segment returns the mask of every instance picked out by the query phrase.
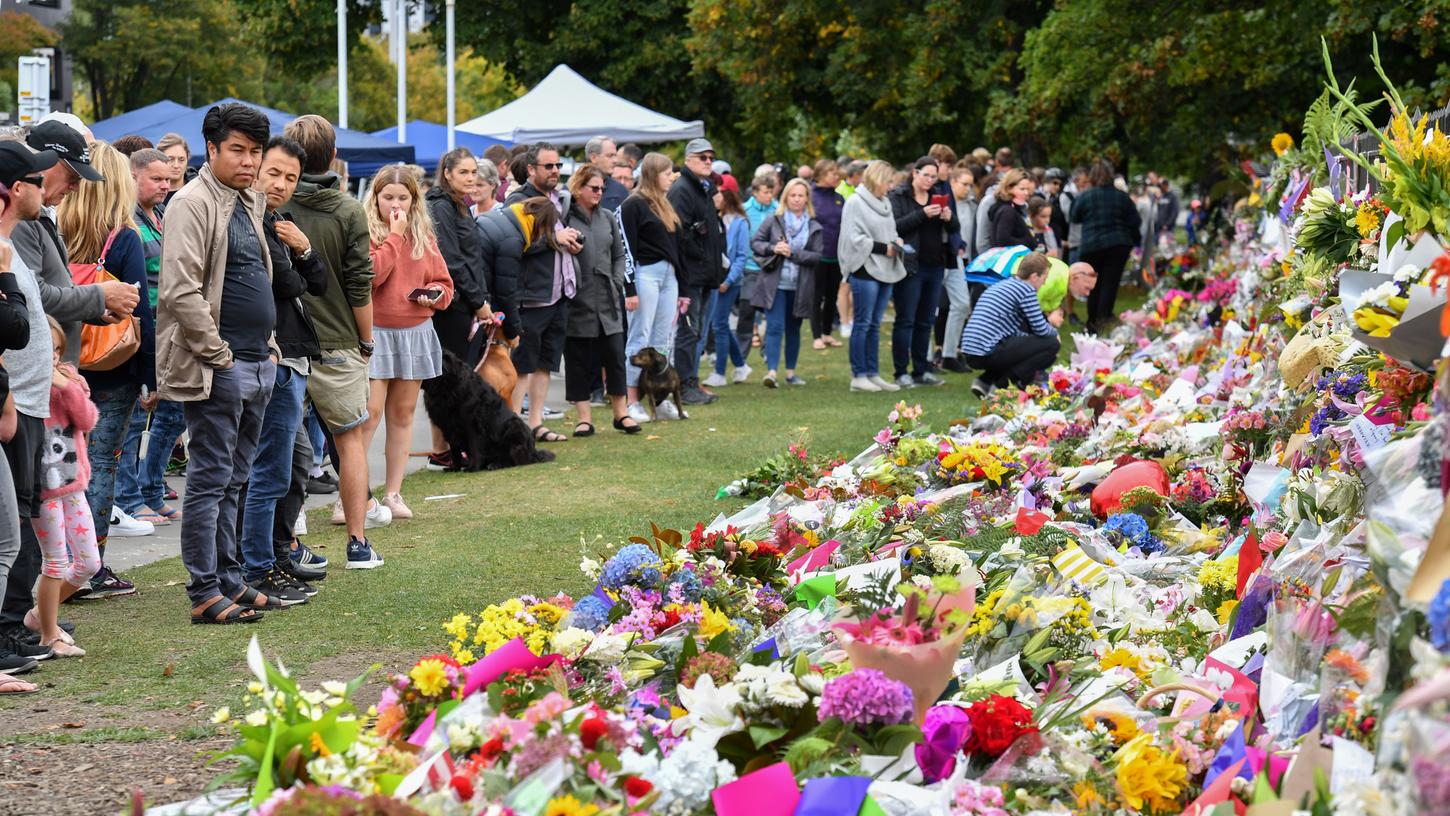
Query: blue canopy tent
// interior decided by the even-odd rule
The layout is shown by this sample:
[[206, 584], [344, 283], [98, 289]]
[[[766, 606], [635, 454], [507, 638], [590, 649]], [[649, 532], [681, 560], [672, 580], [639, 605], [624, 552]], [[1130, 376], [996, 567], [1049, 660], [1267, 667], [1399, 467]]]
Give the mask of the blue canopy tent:
[[[447, 151], [447, 126], [423, 120], [413, 120], [407, 123], [407, 142], [415, 148], [416, 163], [425, 168], [430, 174], [434, 172], [443, 153]], [[481, 156], [486, 149], [494, 145], [510, 147], [512, 143], [484, 135], [464, 132], [455, 129], [455, 145], [468, 148], [477, 156]], [[392, 142], [397, 142], [398, 130], [395, 126], [372, 132], [372, 136]]]
[[[215, 105], [233, 102], [242, 102], [260, 110], [268, 117], [271, 133], [280, 134], [285, 126], [297, 117], [293, 114], [232, 98], [227, 98], [180, 113], [171, 117], [125, 131], [143, 136], [154, 142], [167, 132], [176, 132], [183, 136], [191, 148], [193, 165], [200, 165], [206, 157], [205, 145], [202, 135], [202, 122], [207, 111]], [[337, 156], [348, 163], [349, 174], [354, 177], [370, 177], [385, 165], [399, 162], [413, 163], [415, 154], [412, 145], [389, 142], [360, 131], [338, 128], [336, 139]]]
[[95, 137], [109, 142], [157, 124], [167, 122], [190, 113], [191, 109], [179, 103], [166, 99], [118, 115], [95, 123], [90, 127]]

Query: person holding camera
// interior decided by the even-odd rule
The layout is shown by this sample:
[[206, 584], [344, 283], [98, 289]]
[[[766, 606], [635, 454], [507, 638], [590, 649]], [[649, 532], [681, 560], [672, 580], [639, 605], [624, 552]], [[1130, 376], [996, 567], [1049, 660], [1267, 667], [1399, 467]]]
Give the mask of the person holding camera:
[[908, 182], [889, 195], [898, 234], [903, 241], [906, 278], [896, 284], [892, 296], [897, 312], [892, 334], [892, 352], [895, 381], [901, 389], [921, 385], [942, 385], [945, 381], [933, 371], [930, 359], [930, 345], [946, 267], [949, 262], [955, 267], [955, 258], [950, 246], [951, 236], [959, 231], [951, 193], [934, 193], [933, 188], [938, 182], [939, 165], [937, 159], [926, 155], [915, 162]]

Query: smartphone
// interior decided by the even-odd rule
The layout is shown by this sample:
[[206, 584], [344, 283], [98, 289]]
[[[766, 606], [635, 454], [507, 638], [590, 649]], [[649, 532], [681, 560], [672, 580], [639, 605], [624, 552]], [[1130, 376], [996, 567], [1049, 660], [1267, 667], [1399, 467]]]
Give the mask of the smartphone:
[[932, 195], [929, 202], [945, 209], [950, 205], [950, 196], [943, 194], [939, 195]]
[[408, 294], [407, 298], [411, 301], [416, 301], [421, 298], [426, 297], [436, 300], [441, 297], [442, 291], [438, 289], [422, 288], [417, 288]]

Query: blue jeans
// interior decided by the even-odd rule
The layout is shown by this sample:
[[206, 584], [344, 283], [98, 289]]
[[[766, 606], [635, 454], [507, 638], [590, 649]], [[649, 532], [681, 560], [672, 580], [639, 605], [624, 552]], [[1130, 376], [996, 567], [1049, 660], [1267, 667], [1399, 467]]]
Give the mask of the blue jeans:
[[703, 356], [709, 343], [713, 326], [713, 311], [714, 305], [719, 295], [718, 288], [711, 288], [702, 313], [702, 324], [695, 357], [699, 358]]
[[309, 407], [306, 414], [306, 429], [313, 451], [312, 465], [314, 469], [320, 470], [326, 461], [328, 454], [327, 438], [320, 421], [314, 408]]
[[[677, 313], [678, 285], [672, 265], [664, 260], [636, 268], [636, 286], [639, 307], [629, 316], [626, 344], [626, 360], [645, 347], [649, 345], [670, 359], [673, 355], [672, 334]], [[640, 369], [631, 363], [627, 363], [627, 383], [631, 388], [638, 385]], [[686, 371], [680, 371], [681, 378], [685, 379]]]
[[277, 504], [288, 492], [292, 479], [293, 453], [298, 430], [301, 425], [307, 378], [288, 366], [277, 365], [272, 396], [267, 404], [243, 504], [240, 548], [244, 581], [251, 583], [262, 579], [274, 566], [273, 532]]
[[[164, 475], [175, 443], [186, 426], [181, 403], [158, 399], [156, 409], [149, 414], [138, 407], [133, 412], [122, 450], [122, 456], [117, 476], [114, 504], [129, 514], [136, 515], [144, 506], [156, 511], [166, 504]], [[145, 458], [141, 456], [141, 441], [149, 426], [149, 433]]]
[[766, 333], [763, 343], [764, 359], [768, 370], [775, 370], [780, 357], [782, 338], [784, 334], [785, 356], [785, 369], [794, 371], [798, 358], [801, 344], [800, 331], [804, 318], [794, 316], [797, 292], [793, 290], [778, 290], [766, 315]]
[[853, 306], [853, 325], [849, 343], [849, 356], [853, 377], [879, 376], [879, 352], [881, 323], [893, 290], [893, 284], [880, 282], [864, 272], [849, 275], [848, 281], [852, 292]]
[[930, 346], [943, 280], [943, 268], [922, 266], [917, 271], [896, 284], [892, 294], [896, 312], [892, 335], [892, 354], [895, 376], [899, 378], [913, 370], [918, 377], [930, 371]]
[[97, 423], [88, 436], [88, 451], [91, 467], [91, 478], [86, 491], [86, 498], [92, 513], [97, 540], [104, 541], [109, 531], [109, 524], [115, 497], [117, 471], [132, 414], [139, 395], [139, 385], [127, 385], [108, 390], [92, 392], [91, 399], [98, 409]]
[[741, 284], [734, 284], [724, 293], [717, 292], [713, 300], [713, 307], [710, 317], [711, 328], [716, 342], [715, 370], [717, 374], [723, 376], [728, 362], [739, 368], [745, 365], [745, 356], [736, 333], [729, 327], [729, 318], [740, 295]]

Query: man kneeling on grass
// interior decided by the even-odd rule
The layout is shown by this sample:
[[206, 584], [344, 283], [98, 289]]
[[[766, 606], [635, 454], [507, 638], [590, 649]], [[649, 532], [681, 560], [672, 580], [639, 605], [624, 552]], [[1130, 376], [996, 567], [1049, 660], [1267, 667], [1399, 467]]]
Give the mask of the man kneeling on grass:
[[972, 387], [972, 392], [982, 399], [994, 389], [1011, 383], [1021, 387], [1030, 384], [1056, 360], [1060, 345], [1057, 328], [1062, 324], [1064, 316], [1060, 308], [1045, 316], [1036, 294], [1046, 281], [1049, 265], [1048, 256], [1032, 252], [1019, 263], [1015, 277], [994, 285], [987, 289], [974, 306], [961, 340], [963, 359], [969, 366], [983, 371]]

